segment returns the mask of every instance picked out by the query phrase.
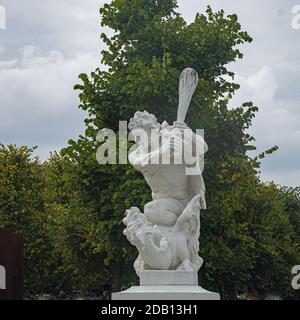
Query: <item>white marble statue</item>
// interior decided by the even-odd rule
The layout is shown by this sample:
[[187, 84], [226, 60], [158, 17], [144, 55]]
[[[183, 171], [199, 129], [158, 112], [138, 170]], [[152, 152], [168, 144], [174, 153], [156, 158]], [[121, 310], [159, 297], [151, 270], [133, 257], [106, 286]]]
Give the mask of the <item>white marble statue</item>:
[[[135, 150], [129, 154], [129, 161], [135, 168], [143, 174], [152, 191], [152, 201], [146, 204], [142, 213], [138, 208], [134, 207], [126, 211], [126, 216], [123, 221], [126, 226], [124, 233], [130, 242], [137, 248], [139, 255], [134, 264], [138, 276], [142, 270], [176, 270], [197, 272], [204, 261], [199, 257], [200, 209], [206, 209], [205, 194], [205, 185], [203, 180], [200, 157], [207, 151], [207, 146], [202, 137], [192, 132], [184, 122], [190, 102], [198, 81], [197, 71], [189, 68], [184, 70], [180, 76], [179, 93], [179, 104], [177, 121], [171, 126], [165, 121], [159, 125], [155, 116], [145, 111], [136, 113], [130, 122], [129, 127], [135, 142]], [[193, 151], [186, 157], [186, 150]], [[195, 159], [194, 163], [189, 160]]]

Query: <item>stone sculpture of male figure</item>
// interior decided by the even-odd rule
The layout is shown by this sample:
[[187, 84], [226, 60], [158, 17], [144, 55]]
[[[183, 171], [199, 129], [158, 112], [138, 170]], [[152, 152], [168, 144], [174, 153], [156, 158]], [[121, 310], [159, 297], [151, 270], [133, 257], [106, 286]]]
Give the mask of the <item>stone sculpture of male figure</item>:
[[129, 161], [136, 169], [142, 173], [152, 192], [152, 201], [146, 204], [143, 213], [137, 208], [132, 208], [126, 211], [126, 216], [123, 221], [126, 226], [124, 233], [130, 242], [137, 247], [139, 254], [134, 266], [138, 275], [143, 270], [180, 270], [197, 272], [201, 266], [203, 261], [198, 255], [200, 230], [200, 209], [206, 209], [205, 194], [205, 186], [202, 175], [201, 158], [207, 150], [207, 145], [201, 136], [192, 132], [184, 122], [185, 116], [198, 80], [197, 73], [192, 69], [186, 69], [181, 73], [179, 91], [179, 108], [177, 121], [171, 126], [165, 121], [160, 125], [155, 116], [145, 111], [138, 111], [130, 121], [129, 128], [136, 144], [134, 149], [129, 155]]
[[[197, 144], [198, 152], [203, 155], [207, 150], [207, 146], [201, 136], [189, 135], [194, 141], [184, 141], [184, 130], [190, 130], [185, 123], [175, 122], [172, 128], [165, 122], [163, 126], [159, 124], [155, 116], [145, 111], [143, 112], [137, 112], [130, 122], [129, 127], [132, 132], [137, 144], [136, 150], [129, 155], [129, 161], [138, 171], [142, 172], [146, 180], [152, 191], [152, 195], [153, 201], [147, 204], [144, 209], [144, 213], [149, 221], [154, 224], [166, 226], [173, 226], [177, 219], [189, 202], [195, 195], [200, 194], [200, 201], [202, 210], [206, 208], [205, 199], [205, 187], [199, 163], [193, 164], [198, 167], [198, 172], [190, 176], [187, 173], [187, 166], [184, 162], [184, 157], [181, 157], [183, 164], [177, 164], [171, 163], [167, 164], [159, 163], [153, 164], [152, 159], [155, 157], [161, 160], [165, 152], [171, 154], [170, 161], [176, 151], [183, 152], [185, 144]], [[151, 143], [148, 142], [145, 149], [139, 135], [141, 129], [144, 131], [148, 137], [157, 130], [159, 135], [164, 137], [165, 144], [160, 145], [155, 149], [151, 148]], [[196, 158], [196, 162], [201, 160]]]
[[137, 248], [139, 254], [134, 263], [135, 270], [140, 279], [140, 286], [134, 286], [122, 292], [113, 294], [113, 299], [120, 300], [178, 299], [183, 300], [220, 300], [219, 294], [207, 291], [198, 285], [198, 278], [197, 273], [204, 261], [199, 255], [200, 219], [200, 211], [206, 209], [205, 186], [202, 174], [204, 154], [208, 149], [200, 131], [193, 132], [185, 123], [185, 119], [190, 103], [198, 82], [198, 73], [194, 70], [188, 67], [180, 74], [179, 89], [179, 101], [177, 121], [170, 125], [165, 121], [159, 124], [156, 116], [145, 111], [137, 111], [130, 120], [129, 126], [131, 139], [136, 143], [129, 153], [129, 163], [142, 173], [152, 192], [152, 200], [144, 206], [144, 213], [137, 207], [132, 207], [126, 211], [123, 221], [126, 227], [123, 233], [131, 244]]

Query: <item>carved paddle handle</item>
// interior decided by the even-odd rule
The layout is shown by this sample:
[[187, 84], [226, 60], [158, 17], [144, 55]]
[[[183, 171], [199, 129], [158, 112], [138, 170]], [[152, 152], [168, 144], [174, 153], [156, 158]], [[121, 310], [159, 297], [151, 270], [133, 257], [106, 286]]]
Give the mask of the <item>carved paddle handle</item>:
[[191, 100], [198, 83], [198, 75], [196, 71], [191, 68], [187, 68], [182, 71], [182, 72], [180, 76], [179, 87], [179, 102], [177, 118], [177, 122], [184, 122], [186, 118], [187, 112], [191, 102]]

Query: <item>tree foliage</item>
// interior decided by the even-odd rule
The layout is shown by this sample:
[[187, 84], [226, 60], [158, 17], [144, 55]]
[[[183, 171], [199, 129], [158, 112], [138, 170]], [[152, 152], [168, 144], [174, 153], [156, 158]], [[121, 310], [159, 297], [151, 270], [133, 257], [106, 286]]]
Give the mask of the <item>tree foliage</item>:
[[[36, 160], [28, 161], [31, 149], [2, 148], [0, 153], [1, 169], [0, 224], [4, 226], [10, 225], [28, 235], [29, 246], [41, 246], [37, 242], [41, 233], [41, 242], [53, 256], [54, 266], [51, 276], [42, 274], [48, 268], [39, 259], [43, 259], [46, 249], [28, 256], [29, 266], [44, 266], [40, 276], [52, 280], [52, 291], [65, 292], [95, 290], [100, 284], [111, 283], [114, 290], [120, 290], [121, 286], [128, 286], [137, 281], [132, 265], [137, 253], [122, 234], [122, 221], [126, 209], [132, 206], [143, 207], [151, 198], [151, 191], [140, 174], [128, 165], [99, 165], [96, 161], [96, 151], [99, 145], [95, 138], [99, 129], [108, 128], [118, 131], [119, 120], [129, 120], [137, 110], [146, 110], [156, 115], [159, 121], [167, 120], [170, 124], [175, 120], [178, 102], [178, 78], [183, 68], [190, 67], [196, 69], [199, 75], [199, 83], [188, 114], [187, 123], [192, 129], [203, 128], [210, 151], [206, 155], [204, 176], [207, 187], [208, 210], [201, 212], [202, 226], [200, 244], [200, 252], [205, 262], [200, 275], [201, 284], [210, 290], [221, 292], [224, 298], [236, 298], [238, 294], [250, 293], [263, 296], [271, 293], [286, 297], [297, 297], [290, 285], [292, 267], [299, 262], [299, 232], [300, 202], [298, 189], [280, 189], [274, 183], [264, 184], [259, 179], [260, 161], [267, 155], [278, 149], [274, 147], [255, 158], [249, 158], [248, 151], [255, 150], [254, 139], [247, 132], [258, 109], [250, 101], [233, 109], [228, 108], [229, 101], [240, 86], [233, 81], [234, 75], [228, 68], [228, 64], [242, 58], [241, 45], [253, 41], [241, 27], [235, 14], [227, 15], [222, 11], [214, 12], [209, 6], [204, 14], [197, 14], [193, 22], [188, 24], [176, 10], [177, 1], [173, 0], [114, 0], [101, 8], [102, 26], [112, 29], [114, 35], [101, 34], [102, 39], [107, 47], [102, 53], [102, 62], [107, 68], [98, 68], [89, 75], [80, 74], [81, 83], [74, 87], [79, 90], [80, 108], [87, 112], [86, 130], [76, 141], [70, 140], [67, 147], [40, 166]], [[45, 229], [37, 227], [35, 219], [42, 219], [41, 226], [46, 225]], [[16, 181], [10, 170], [18, 172]], [[22, 164], [16, 167], [21, 156]], [[16, 197], [20, 189], [21, 197]], [[28, 284], [31, 278], [28, 272]]]
[[[132, 249], [121, 235], [121, 222], [125, 209], [133, 205], [141, 207], [149, 199], [150, 191], [140, 175], [128, 166], [98, 166], [91, 155], [95, 153], [97, 146], [95, 138], [97, 131], [102, 128], [118, 129], [118, 120], [127, 120], [138, 110], [146, 110], [156, 115], [160, 121], [166, 120], [172, 123], [175, 119], [178, 102], [178, 80], [180, 72], [187, 67], [195, 68], [199, 75], [199, 84], [192, 102], [187, 120], [190, 128], [205, 128], [205, 138], [209, 146], [204, 173], [208, 191], [207, 196], [208, 210], [202, 213], [202, 223], [201, 252], [206, 262], [202, 270], [201, 278], [208, 288], [223, 292], [224, 297], [235, 297], [238, 293], [251, 291], [263, 294], [271, 292], [289, 295], [289, 270], [299, 257], [299, 249], [295, 240], [295, 232], [290, 224], [290, 218], [283, 205], [277, 188], [273, 185], [262, 184], [257, 176], [264, 153], [251, 160], [247, 152], [255, 149], [254, 140], [247, 132], [257, 109], [250, 101], [233, 109], [228, 109], [228, 103], [239, 86], [232, 81], [234, 75], [226, 65], [243, 57], [239, 47], [244, 43], [252, 41], [251, 37], [242, 29], [235, 14], [225, 16], [224, 11], [213, 12], [209, 6], [204, 14], [197, 14], [194, 21], [188, 25], [176, 9], [177, 1], [116, 0], [101, 7], [102, 26], [111, 28], [114, 33], [111, 37], [105, 34], [100, 35], [108, 48], [102, 52], [102, 63], [107, 66], [107, 70], [97, 69], [89, 76], [81, 74], [82, 83], [75, 86], [80, 92], [80, 108], [88, 112], [85, 134], [76, 141], [70, 141], [70, 146], [63, 151], [77, 162], [81, 181], [87, 181], [80, 187], [86, 201], [99, 218], [99, 227], [110, 226], [105, 232], [108, 243], [107, 247], [101, 237], [97, 249], [104, 254], [109, 265], [118, 266], [133, 260]], [[265, 152], [269, 154], [278, 149], [274, 147]]]
[[56, 259], [52, 252], [52, 241], [47, 229], [48, 221], [44, 206], [43, 192], [44, 190], [44, 174], [37, 158], [32, 158], [32, 153], [34, 149], [23, 146], [19, 148], [13, 145], [5, 146], [0, 144], [0, 228], [6, 228], [22, 234], [24, 239], [25, 247], [25, 287], [30, 293], [41, 292], [51, 290], [52, 284], [49, 278], [55, 264]]

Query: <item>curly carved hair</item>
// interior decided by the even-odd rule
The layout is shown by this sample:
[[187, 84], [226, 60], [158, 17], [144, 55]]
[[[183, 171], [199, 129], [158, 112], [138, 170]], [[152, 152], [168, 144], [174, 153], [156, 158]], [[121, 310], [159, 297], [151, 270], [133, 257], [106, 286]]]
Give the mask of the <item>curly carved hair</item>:
[[132, 130], [139, 128], [151, 130], [152, 129], [158, 129], [160, 128], [160, 124], [158, 123], [157, 119], [154, 115], [149, 113], [146, 111], [140, 112], [142, 111], [137, 111], [134, 116], [134, 117], [130, 119], [130, 122], [128, 126], [129, 129]]

